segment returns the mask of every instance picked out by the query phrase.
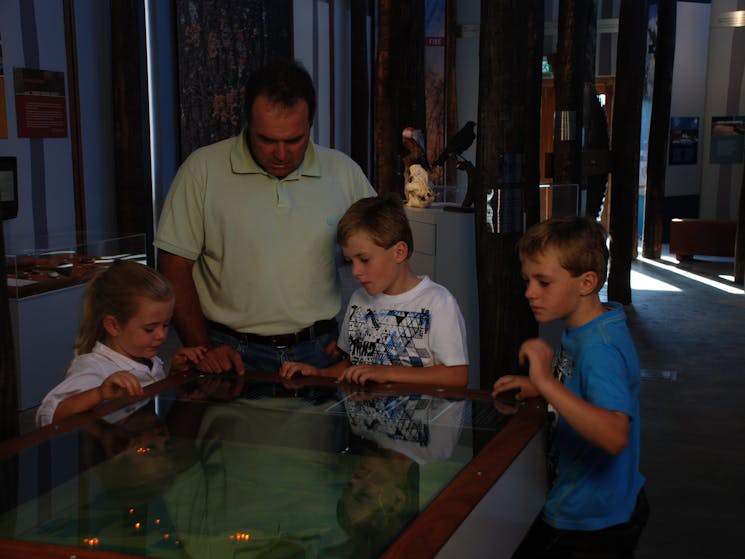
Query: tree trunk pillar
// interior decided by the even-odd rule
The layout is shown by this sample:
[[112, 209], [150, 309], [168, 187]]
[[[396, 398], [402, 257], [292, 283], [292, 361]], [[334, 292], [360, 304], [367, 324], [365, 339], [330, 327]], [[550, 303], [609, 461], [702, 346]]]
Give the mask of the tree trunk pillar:
[[490, 389], [497, 378], [507, 373], [518, 371], [518, 350], [524, 340], [537, 334], [537, 326], [524, 297], [519, 261], [515, 249], [515, 244], [524, 231], [524, 226], [538, 221], [539, 146], [542, 44], [543, 34], [543, 2], [539, 0], [524, 1], [518, 0], [497, 2], [481, 0], [481, 15], [479, 88], [474, 206], [475, 210], [478, 288], [479, 294], [481, 365], [481, 388]]
[[608, 298], [623, 304], [631, 303], [630, 270], [637, 242], [636, 223], [636, 211], [638, 198], [642, 96], [646, 50], [647, 18], [647, 0], [622, 0], [620, 11], [616, 71], [616, 89], [612, 133], [612, 168], [610, 230], [610, 268], [608, 282]]

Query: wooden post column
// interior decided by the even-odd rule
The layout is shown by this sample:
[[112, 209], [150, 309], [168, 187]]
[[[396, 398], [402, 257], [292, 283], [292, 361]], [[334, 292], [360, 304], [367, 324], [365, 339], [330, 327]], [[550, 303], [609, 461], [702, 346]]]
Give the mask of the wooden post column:
[[494, 2], [483, 0], [481, 4], [480, 54], [475, 193], [474, 198], [480, 323], [481, 371], [481, 388], [490, 389], [497, 377], [518, 370], [518, 349], [524, 340], [537, 334], [537, 326], [526, 302], [515, 245], [523, 232], [523, 223], [529, 225], [539, 220], [538, 204], [541, 66], [543, 35], [543, 4], [542, 0]]

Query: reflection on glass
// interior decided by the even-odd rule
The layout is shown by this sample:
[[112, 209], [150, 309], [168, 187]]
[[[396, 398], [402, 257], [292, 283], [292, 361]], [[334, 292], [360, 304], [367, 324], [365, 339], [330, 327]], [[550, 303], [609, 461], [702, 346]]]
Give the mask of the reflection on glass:
[[491, 233], [495, 233], [494, 220], [494, 211], [491, 204], [492, 199], [494, 195], [494, 189], [489, 188], [486, 192], [486, 221], [487, 231]]
[[486, 222], [487, 230], [491, 233], [520, 233], [524, 231], [524, 221], [522, 207], [522, 190], [519, 188], [499, 188], [495, 189], [487, 189], [486, 196]]
[[552, 217], [571, 215], [577, 215], [579, 208], [579, 186], [576, 184], [539, 184], [540, 210], [540, 220], [543, 221]]
[[351, 393], [336, 386], [292, 388], [222, 376], [206, 376], [196, 384], [158, 397], [158, 406], [146, 405], [118, 423], [92, 422], [77, 430], [30, 448], [1, 462], [4, 497], [0, 502], [0, 539], [54, 544], [166, 558], [289, 557], [374, 557], [387, 547], [471, 459], [508, 418], [492, 401], [452, 400], [420, 394], [393, 396], [368, 393], [356, 386]]
[[354, 557], [376, 557], [389, 543], [420, 511], [420, 468], [430, 463], [446, 461], [451, 457], [462, 430], [465, 401], [456, 402], [424, 395], [414, 395], [375, 397], [352, 392], [342, 401], [352, 436], [346, 454], [356, 457], [351, 479], [345, 486], [337, 507], [338, 521], [350, 538], [340, 549], [355, 550]]

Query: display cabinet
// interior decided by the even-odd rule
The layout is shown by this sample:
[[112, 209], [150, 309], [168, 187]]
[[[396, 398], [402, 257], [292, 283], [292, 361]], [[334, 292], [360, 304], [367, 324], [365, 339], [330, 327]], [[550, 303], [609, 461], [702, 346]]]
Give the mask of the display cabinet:
[[145, 234], [108, 234], [97, 236], [90, 235], [86, 243], [77, 242], [75, 233], [57, 235], [31, 241], [13, 241], [6, 249], [5, 263], [9, 304], [18, 378], [19, 396], [19, 408], [23, 410], [37, 405], [49, 390], [62, 380], [66, 366], [73, 357], [73, 345], [79, 323], [81, 300], [86, 283], [96, 271], [107, 266], [116, 259], [133, 259], [145, 263]]
[[146, 387], [144, 397], [153, 400], [116, 424], [106, 423], [104, 416], [133, 402], [126, 397], [0, 444], [0, 481], [4, 498], [0, 500], [0, 557], [58, 557], [83, 559], [148, 556], [166, 558], [355, 558], [509, 558], [542, 506], [546, 488], [544, 441], [545, 405], [538, 401], [493, 400], [486, 391], [407, 385], [351, 385], [316, 376], [282, 381], [275, 374], [247, 373], [241, 376], [180, 373]]

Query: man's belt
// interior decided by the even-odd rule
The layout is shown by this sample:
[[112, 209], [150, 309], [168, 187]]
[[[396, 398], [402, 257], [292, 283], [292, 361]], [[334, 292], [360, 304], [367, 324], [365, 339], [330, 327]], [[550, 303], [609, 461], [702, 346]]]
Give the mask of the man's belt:
[[305, 342], [313, 340], [318, 337], [325, 334], [336, 331], [337, 327], [337, 322], [335, 318], [317, 321], [312, 325], [293, 333], [272, 335], [264, 336], [252, 333], [245, 333], [233, 330], [226, 326], [216, 322], [208, 321], [208, 325], [218, 331], [239, 339], [245, 343], [255, 343], [270, 346], [276, 349], [281, 349], [289, 347]]

